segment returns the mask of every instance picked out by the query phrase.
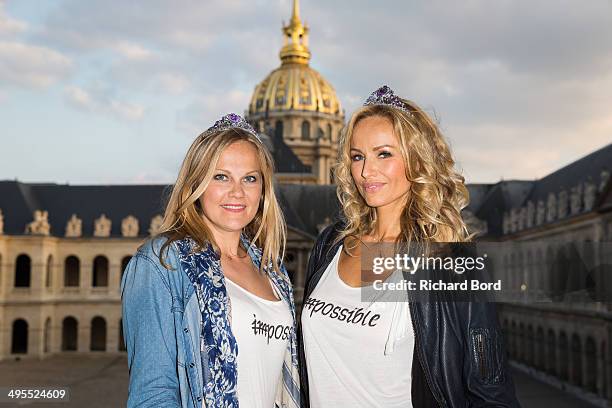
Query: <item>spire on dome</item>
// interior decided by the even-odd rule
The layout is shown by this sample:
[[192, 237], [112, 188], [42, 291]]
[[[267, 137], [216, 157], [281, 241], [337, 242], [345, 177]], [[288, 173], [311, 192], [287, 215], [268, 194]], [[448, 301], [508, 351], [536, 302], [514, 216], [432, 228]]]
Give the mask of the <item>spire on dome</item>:
[[307, 26], [302, 24], [299, 15], [299, 0], [293, 0], [293, 6], [292, 15], [288, 25], [283, 26], [284, 43], [280, 53], [280, 57], [283, 65], [290, 64], [301, 64], [308, 65], [311, 55], [308, 46], [308, 34], [309, 30]]

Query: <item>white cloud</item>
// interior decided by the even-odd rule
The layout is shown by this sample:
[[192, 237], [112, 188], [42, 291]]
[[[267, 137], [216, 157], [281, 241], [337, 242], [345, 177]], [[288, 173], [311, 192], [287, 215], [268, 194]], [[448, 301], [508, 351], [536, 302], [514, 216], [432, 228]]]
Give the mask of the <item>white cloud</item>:
[[67, 100], [70, 104], [78, 109], [98, 113], [110, 114], [121, 119], [132, 121], [137, 121], [142, 119], [145, 113], [145, 109], [143, 106], [114, 98], [109, 97], [100, 92], [93, 93], [77, 86], [68, 86], [65, 90], [65, 95]]
[[[362, 0], [351, 1], [351, 12], [346, 14], [347, 2], [314, 0], [302, 3], [301, 15], [310, 25], [311, 65], [324, 75], [336, 89], [348, 114], [363, 102], [368, 93], [385, 83], [440, 117], [445, 134], [449, 134], [458, 158], [472, 181], [495, 181], [499, 178], [531, 178], [544, 175], [610, 141], [612, 134], [612, 73], [612, 3], [608, 0], [592, 0], [580, 5], [568, 0], [519, 0], [450, 2], [446, 1], [402, 1], [374, 2]], [[175, 114], [177, 129], [192, 138], [229, 110], [243, 114], [255, 85], [280, 64], [278, 54], [282, 39], [280, 29], [283, 18], [286, 22], [291, 12], [291, 0], [228, 1], [224, 0], [186, 0], [177, 4], [163, 0], [89, 0], [63, 0], [60, 7], [52, 7], [39, 26], [32, 27], [7, 15], [0, 0], [0, 44], [10, 44], [0, 51], [0, 83], [44, 87], [62, 80], [79, 68], [78, 77], [69, 82], [88, 85], [65, 87], [65, 98], [73, 107], [130, 121], [141, 120], [158, 108], [160, 122]], [[148, 110], [135, 101], [151, 100]], [[173, 107], [184, 103], [182, 111]]]
[[166, 92], [173, 94], [178, 94], [182, 93], [190, 86], [190, 82], [184, 75], [166, 72], [158, 75], [155, 82], [160, 86], [160, 88]]
[[69, 74], [73, 65], [71, 59], [59, 52], [47, 47], [31, 44], [22, 40], [22, 36], [28, 32], [29, 26], [26, 22], [12, 18], [5, 12], [5, 2], [0, 0], [0, 84], [38, 88], [45, 88], [55, 83]]
[[529, 125], [500, 125], [494, 124], [451, 127], [447, 133], [454, 155], [468, 182], [497, 182], [500, 178], [509, 179], [530, 179], [541, 178], [578, 159], [610, 143], [612, 132], [612, 115], [609, 114], [570, 128], [561, 126], [557, 127]]
[[144, 107], [137, 104], [130, 103], [116, 100], [112, 100], [109, 105], [112, 112], [125, 119], [134, 121], [142, 119], [145, 111]]
[[4, 9], [4, 2], [0, 0], [0, 36], [6, 37], [24, 32], [28, 27], [27, 23], [14, 19], [7, 15]]
[[71, 71], [73, 65], [72, 60], [58, 52], [48, 48], [15, 42], [0, 41], [0, 82], [4, 82], [12, 85], [19, 85], [40, 88], [48, 87], [68, 75]]
[[218, 119], [223, 115], [232, 112], [236, 113], [242, 116], [250, 100], [251, 95], [241, 90], [233, 90], [225, 92], [210, 92], [198, 98], [192, 103], [177, 114], [177, 127], [181, 132], [194, 137], [212, 125]]
[[151, 58], [153, 54], [151, 51], [140, 45], [128, 42], [120, 42], [112, 47], [121, 55], [129, 60], [147, 60]]
[[75, 86], [71, 86], [66, 89], [66, 94], [70, 101], [81, 108], [92, 109], [94, 108], [94, 104], [91, 97], [87, 92], [80, 88]]

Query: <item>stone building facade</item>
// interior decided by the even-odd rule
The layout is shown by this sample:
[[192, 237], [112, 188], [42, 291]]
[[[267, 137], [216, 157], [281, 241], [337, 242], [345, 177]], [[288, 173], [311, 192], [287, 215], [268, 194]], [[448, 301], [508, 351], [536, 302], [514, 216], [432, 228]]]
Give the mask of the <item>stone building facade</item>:
[[[0, 360], [8, 358], [42, 358], [60, 352], [121, 352], [125, 349], [122, 342], [120, 282], [124, 270], [132, 255], [142, 243], [158, 230], [169, 186], [74, 186], [50, 184], [26, 184], [13, 181], [0, 181]], [[284, 185], [278, 184], [276, 192], [288, 225], [288, 232], [285, 264], [295, 287], [296, 300], [301, 298], [307, 260], [315, 237], [337, 212], [334, 186]]]
[[608, 145], [539, 180], [533, 181], [506, 181], [491, 185], [470, 185], [472, 200], [469, 208], [475, 217], [487, 222], [487, 231], [479, 239], [511, 244], [517, 243], [504, 260], [505, 282], [515, 294], [516, 301], [499, 305], [500, 317], [511, 359], [528, 372], [556, 386], [572, 390], [577, 394], [604, 405], [612, 398], [612, 302], [610, 282], [612, 275], [612, 186], [610, 178], [612, 167], [612, 145]]

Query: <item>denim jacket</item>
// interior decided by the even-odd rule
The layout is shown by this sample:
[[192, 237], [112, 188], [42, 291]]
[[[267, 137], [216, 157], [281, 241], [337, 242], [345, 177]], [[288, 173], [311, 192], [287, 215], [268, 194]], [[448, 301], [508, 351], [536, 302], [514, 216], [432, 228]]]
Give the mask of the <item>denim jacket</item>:
[[[161, 407], [202, 408], [203, 385], [209, 382], [211, 377], [205, 357], [200, 351], [201, 314], [194, 286], [181, 266], [175, 246], [171, 244], [164, 259], [170, 269], [163, 268], [158, 257], [165, 238], [157, 238], [142, 245], [129, 263], [122, 278], [121, 287], [124, 339], [128, 354], [128, 365], [130, 373], [128, 407]], [[277, 395], [281, 394], [282, 383], [280, 383]]]

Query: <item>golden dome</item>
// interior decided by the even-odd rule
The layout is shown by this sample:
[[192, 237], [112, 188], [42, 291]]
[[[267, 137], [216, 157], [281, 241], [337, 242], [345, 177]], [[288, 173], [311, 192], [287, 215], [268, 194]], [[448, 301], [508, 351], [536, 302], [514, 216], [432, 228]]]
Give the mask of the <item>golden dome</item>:
[[308, 27], [302, 24], [299, 17], [299, 8], [298, 1], [294, 0], [292, 16], [288, 25], [283, 27], [284, 44], [280, 52], [281, 66], [272, 72], [260, 83], [256, 86], [249, 107], [249, 114], [252, 115], [269, 111], [287, 111], [294, 110], [313, 111], [331, 114], [341, 114], [341, 105], [331, 84], [326, 80], [315, 70], [308, 65], [311, 55], [308, 46]]
[[332, 86], [318, 72], [307, 65], [295, 64], [284, 65], [273, 71], [255, 88], [249, 107], [250, 114], [263, 113], [267, 111], [302, 110], [334, 114], [340, 113], [341, 109], [340, 103]]

